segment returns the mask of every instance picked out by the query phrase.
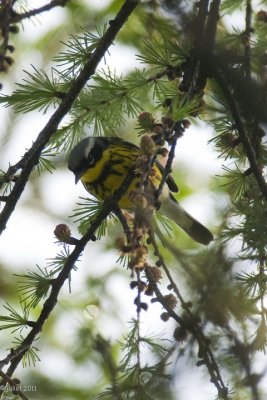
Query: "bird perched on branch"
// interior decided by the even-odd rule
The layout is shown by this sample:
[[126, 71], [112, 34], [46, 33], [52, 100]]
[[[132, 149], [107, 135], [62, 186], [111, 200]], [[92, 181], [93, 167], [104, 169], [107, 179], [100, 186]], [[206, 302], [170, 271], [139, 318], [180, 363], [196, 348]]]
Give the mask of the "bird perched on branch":
[[[100, 200], [104, 200], [113, 195], [116, 190], [119, 189], [129, 172], [136, 164], [142, 153], [140, 148], [131, 143], [115, 137], [88, 137], [79, 142], [71, 151], [68, 162], [68, 168], [75, 174], [75, 183], [81, 180], [86, 190]], [[178, 192], [178, 188], [172, 177], [168, 175], [159, 197], [160, 207], [160, 211], [166, 216], [182, 228], [191, 238], [200, 243], [205, 245], [209, 244], [213, 237], [210, 231], [193, 217], [176, 201], [171, 192]], [[133, 193], [137, 191], [141, 184], [144, 184], [142, 177], [142, 173], [136, 168], [131, 182], [126, 192], [121, 198], [118, 203], [119, 207], [126, 210], [133, 211], [135, 208]], [[164, 172], [164, 168], [156, 159], [151, 167], [152, 172], [148, 171], [145, 186], [145, 191], [148, 195], [156, 198], [156, 193], [161, 183]]]

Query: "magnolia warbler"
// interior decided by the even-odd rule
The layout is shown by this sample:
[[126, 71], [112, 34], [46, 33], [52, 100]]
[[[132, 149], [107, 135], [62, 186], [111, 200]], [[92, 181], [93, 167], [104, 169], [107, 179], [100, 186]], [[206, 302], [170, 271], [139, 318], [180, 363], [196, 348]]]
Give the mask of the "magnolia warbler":
[[[126, 177], [130, 169], [134, 167], [141, 154], [141, 149], [133, 144], [116, 137], [88, 137], [79, 142], [71, 151], [68, 162], [68, 167], [75, 175], [75, 183], [81, 180], [86, 190], [100, 200], [104, 200], [110, 196], [119, 188]], [[161, 205], [160, 210], [163, 214], [180, 226], [191, 238], [200, 243], [207, 245], [213, 238], [211, 232], [183, 209], [170, 192], [178, 192], [178, 188], [170, 174], [167, 178], [159, 199]], [[120, 199], [118, 204], [121, 209], [134, 210], [135, 205], [133, 203], [131, 194], [136, 191], [141, 181], [140, 173], [136, 171], [130, 184], [126, 192]], [[155, 192], [158, 188], [162, 179], [164, 167], [156, 160], [152, 167], [153, 173], [149, 174], [147, 185], [150, 191]]]

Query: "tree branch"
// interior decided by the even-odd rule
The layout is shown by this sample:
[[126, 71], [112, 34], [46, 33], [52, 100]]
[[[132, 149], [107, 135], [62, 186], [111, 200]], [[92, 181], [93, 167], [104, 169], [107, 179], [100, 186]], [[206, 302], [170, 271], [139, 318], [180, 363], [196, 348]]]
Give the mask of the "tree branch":
[[198, 76], [196, 82], [196, 87], [197, 93], [201, 93], [204, 89], [207, 83], [207, 79], [210, 73], [210, 66], [212, 63], [215, 44], [216, 35], [217, 27], [219, 16], [219, 9], [221, 0], [213, 0], [210, 6], [205, 33], [203, 45], [200, 49], [201, 52], [200, 57], [200, 66]]
[[13, 11], [9, 18], [8, 22], [11, 23], [17, 23], [23, 20], [24, 19], [32, 17], [42, 13], [50, 10], [55, 7], [59, 6], [64, 7], [69, 0], [51, 0], [51, 2], [39, 8], [33, 9], [20, 14]]
[[213, 75], [216, 80], [221, 88], [223, 92], [229, 106], [231, 113], [236, 125], [239, 135], [239, 137], [242, 143], [250, 165], [251, 170], [254, 175], [263, 196], [267, 201], [267, 185], [257, 160], [255, 152], [252, 145], [249, 137], [246, 131], [234, 97], [228, 85], [227, 80], [224, 74], [217, 69], [213, 71]]
[[250, 46], [251, 46], [250, 42], [252, 29], [252, 11], [251, 0], [247, 0], [246, 9], [246, 18], [245, 39], [245, 44], [244, 59], [245, 75], [247, 79], [251, 79], [251, 50]]
[[256, 377], [252, 370], [251, 360], [252, 362], [251, 351], [252, 351], [251, 346], [247, 343], [242, 342], [238, 337], [237, 333], [230, 327], [229, 323], [224, 324], [224, 330], [230, 342], [233, 343], [232, 348], [235, 355], [244, 369], [246, 374], [245, 380], [247, 385], [245, 386], [250, 387], [253, 400], [260, 400], [261, 396], [260, 395], [258, 386], [259, 380], [255, 379]]
[[24, 355], [29, 349], [36, 338], [42, 330], [44, 324], [56, 305], [59, 293], [64, 283], [69, 277], [69, 275], [75, 264], [78, 260], [86, 245], [91, 240], [93, 240], [95, 231], [100, 225], [104, 219], [106, 219], [110, 212], [117, 208], [117, 205], [120, 199], [127, 190], [134, 177], [134, 168], [131, 168], [119, 189], [115, 191], [112, 197], [106, 200], [85, 234], [78, 242], [71, 254], [67, 258], [64, 266], [58, 275], [57, 278], [52, 281], [50, 295], [44, 303], [39, 317], [33, 326], [32, 329], [20, 345], [16, 349], [12, 349], [6, 358], [0, 361], [0, 370], [6, 365], [10, 363], [10, 365], [6, 373], [10, 377], [11, 377]]
[[209, 372], [212, 383], [216, 386], [218, 393], [225, 400], [229, 399], [228, 394], [228, 390], [224, 383], [220, 370], [213, 353], [210, 347], [209, 340], [204, 333], [199, 325], [197, 318], [192, 312], [190, 303], [185, 301], [171, 275], [162, 255], [159, 250], [157, 243], [154, 236], [150, 235], [151, 243], [154, 249], [155, 254], [158, 258], [162, 267], [164, 270], [169, 280], [170, 285], [180, 302], [187, 315], [186, 319], [181, 318], [167, 305], [165, 300], [152, 276], [150, 275], [149, 279], [152, 279], [153, 287], [159, 301], [169, 314], [173, 318], [178, 322], [181, 327], [183, 327], [191, 333], [198, 343], [202, 358]]
[[195, 85], [198, 74], [200, 53], [204, 46], [205, 25], [207, 16], [208, 14], [209, 0], [200, 0], [198, 4], [198, 14], [192, 24], [194, 31], [194, 36], [192, 52], [190, 61], [185, 69], [184, 75], [180, 87], [181, 90], [189, 93], [190, 97], [193, 97], [195, 93]]
[[12, 53], [14, 51], [14, 47], [9, 44], [9, 40], [10, 32], [16, 33], [16, 27], [11, 27], [10, 24], [9, 19], [12, 12], [12, 8], [13, 4], [10, 0], [7, 0], [3, 6], [1, 6], [0, 11], [0, 30], [2, 42], [0, 44], [0, 71], [3, 72], [7, 71], [9, 65], [11, 65], [13, 61], [12, 58], [6, 55], [8, 51]]
[[27, 396], [20, 390], [20, 385], [16, 380], [12, 380], [9, 376], [2, 371], [0, 369], [0, 375], [6, 383], [7, 383], [11, 386], [13, 394], [17, 394], [21, 399], [25, 400], [29, 400]]
[[192, 59], [185, 71], [183, 80], [180, 87], [181, 90], [189, 93], [190, 97], [193, 97], [198, 94], [202, 95], [211, 69], [217, 29], [217, 25], [219, 17], [219, 9], [221, 0], [213, 0], [209, 8], [209, 0], [201, 0], [198, 5], [199, 11], [195, 21], [195, 32], [192, 53]]
[[22, 169], [21, 173], [17, 178], [8, 200], [3, 209], [0, 216], [0, 235], [6, 227], [7, 222], [13, 212], [29, 178], [30, 175], [36, 164], [38, 164], [41, 153], [52, 136], [56, 131], [62, 119], [66, 115], [85, 84], [94, 73], [98, 64], [105, 54], [110, 45], [112, 44], [117, 34], [125, 23], [130, 15], [138, 4], [140, 0], [126, 0], [114, 20], [109, 21], [110, 25], [106, 32], [103, 36], [94, 52], [91, 55], [89, 59], [77, 77], [73, 82], [69, 90], [59, 106], [39, 135], [29, 151], [26, 152], [22, 158], [16, 165], [9, 168], [6, 174], [12, 176], [20, 169]]

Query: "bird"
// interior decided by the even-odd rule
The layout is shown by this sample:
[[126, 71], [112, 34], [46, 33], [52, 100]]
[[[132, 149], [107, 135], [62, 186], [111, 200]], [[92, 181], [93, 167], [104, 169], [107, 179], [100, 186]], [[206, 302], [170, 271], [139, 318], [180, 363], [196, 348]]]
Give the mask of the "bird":
[[[141, 182], [140, 172], [133, 168], [142, 153], [140, 148], [132, 143], [116, 137], [94, 137], [90, 136], [80, 141], [70, 152], [68, 162], [68, 168], [75, 174], [75, 184], [80, 180], [87, 191], [99, 200], [104, 200], [113, 195], [116, 190], [119, 189], [131, 169], [133, 170], [133, 178], [126, 192], [119, 200], [118, 205], [121, 210], [133, 211], [135, 207], [131, 194], [136, 191]], [[172, 193], [178, 192], [179, 190], [172, 176], [168, 175], [159, 198], [160, 206], [160, 212], [174, 222], [181, 228], [195, 241], [206, 246], [213, 240], [213, 236], [211, 232], [184, 209], [175, 198]], [[151, 193], [155, 193], [160, 185], [164, 171], [164, 167], [156, 160], [153, 165], [153, 174], [148, 175], [148, 184], [147, 186]]]

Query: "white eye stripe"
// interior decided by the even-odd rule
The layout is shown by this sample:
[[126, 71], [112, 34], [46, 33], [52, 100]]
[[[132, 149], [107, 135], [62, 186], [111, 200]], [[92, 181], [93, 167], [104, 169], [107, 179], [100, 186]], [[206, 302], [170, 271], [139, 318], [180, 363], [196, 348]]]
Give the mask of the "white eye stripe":
[[95, 144], [95, 138], [89, 138], [88, 143], [84, 150], [84, 154], [87, 159], [91, 151]]

